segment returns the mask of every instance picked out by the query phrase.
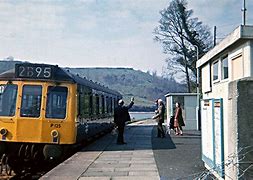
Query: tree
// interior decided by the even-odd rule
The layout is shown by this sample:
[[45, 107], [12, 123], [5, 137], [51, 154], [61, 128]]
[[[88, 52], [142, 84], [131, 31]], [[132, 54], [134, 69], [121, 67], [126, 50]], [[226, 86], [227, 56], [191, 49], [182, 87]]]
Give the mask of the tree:
[[161, 43], [165, 54], [169, 54], [171, 56], [166, 60], [169, 67], [179, 67], [180, 71], [184, 72], [186, 77], [188, 92], [191, 92], [191, 85], [193, 80], [196, 79], [197, 72], [196, 71], [196, 55], [197, 55], [195, 47], [197, 45], [200, 57], [205, 54], [212, 46], [212, 39], [210, 29], [195, 17], [195, 18], [192, 17], [193, 13], [193, 10], [187, 10], [187, 0], [172, 0], [168, 7], [160, 11], [161, 17], [159, 21], [159, 25], [154, 30], [155, 40]]

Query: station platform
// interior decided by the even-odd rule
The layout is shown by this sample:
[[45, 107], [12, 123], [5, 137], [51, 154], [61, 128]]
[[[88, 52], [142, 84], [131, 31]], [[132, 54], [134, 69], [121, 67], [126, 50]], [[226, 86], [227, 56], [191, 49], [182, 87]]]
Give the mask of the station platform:
[[201, 145], [200, 147], [201, 137], [199, 131], [185, 131], [183, 136], [177, 136], [172, 132], [164, 138], [157, 138], [156, 135], [157, 131], [156, 124], [153, 120], [144, 120], [127, 125], [125, 129], [124, 137], [127, 144], [121, 145], [116, 145], [117, 134], [110, 133], [104, 136], [75, 154], [64, 162], [60, 164], [42, 177], [39, 179], [46, 180], [114, 180], [156, 180], [179, 179], [194, 179], [200, 176], [205, 170], [203, 163], [201, 160]]

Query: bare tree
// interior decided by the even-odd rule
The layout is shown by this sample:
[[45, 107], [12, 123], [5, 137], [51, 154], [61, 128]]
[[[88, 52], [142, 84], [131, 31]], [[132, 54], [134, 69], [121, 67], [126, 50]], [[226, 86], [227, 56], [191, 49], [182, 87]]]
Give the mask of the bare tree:
[[191, 78], [196, 79], [196, 50], [193, 46], [197, 46], [199, 51], [199, 56], [201, 56], [205, 53], [211, 48], [212, 40], [211, 34], [209, 28], [196, 18], [192, 18], [193, 10], [187, 10], [187, 0], [173, 0], [168, 7], [164, 9], [160, 12], [161, 18], [159, 22], [159, 26], [154, 29], [155, 40], [161, 43], [163, 47], [165, 53], [171, 56], [166, 60], [170, 67], [174, 67], [175, 66], [179, 67], [179, 71], [185, 72], [187, 82], [188, 92], [191, 92]]

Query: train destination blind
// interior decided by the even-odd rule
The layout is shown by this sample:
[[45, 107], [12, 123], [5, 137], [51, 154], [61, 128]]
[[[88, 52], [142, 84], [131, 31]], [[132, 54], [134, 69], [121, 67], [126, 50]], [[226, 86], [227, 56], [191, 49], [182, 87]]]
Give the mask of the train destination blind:
[[42, 79], [52, 79], [53, 77], [55, 66], [42, 64], [34, 64], [27, 63], [23, 64], [16, 64], [15, 67], [15, 74], [17, 78], [25, 78]]

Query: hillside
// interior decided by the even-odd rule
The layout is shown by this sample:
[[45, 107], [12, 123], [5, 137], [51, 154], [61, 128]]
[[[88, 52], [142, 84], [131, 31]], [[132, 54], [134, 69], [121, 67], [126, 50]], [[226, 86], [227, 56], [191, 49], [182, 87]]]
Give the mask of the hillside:
[[[71, 73], [79, 74], [79, 76], [87, 78], [104, 85], [112, 89], [119, 91], [123, 95], [126, 102], [130, 99], [130, 97], [134, 96], [136, 101], [135, 104], [135, 110], [151, 110], [154, 104], [154, 100], [158, 98], [163, 98], [164, 100], [164, 95], [169, 92], [181, 92], [185, 91], [185, 86], [176, 82], [172, 79], [168, 80], [160, 77], [154, 76], [144, 72], [135, 70], [131, 68], [65, 68], [73, 72]], [[15, 64], [21, 61], [0, 61], [0, 73], [1, 73], [9, 69], [14, 68]]]

